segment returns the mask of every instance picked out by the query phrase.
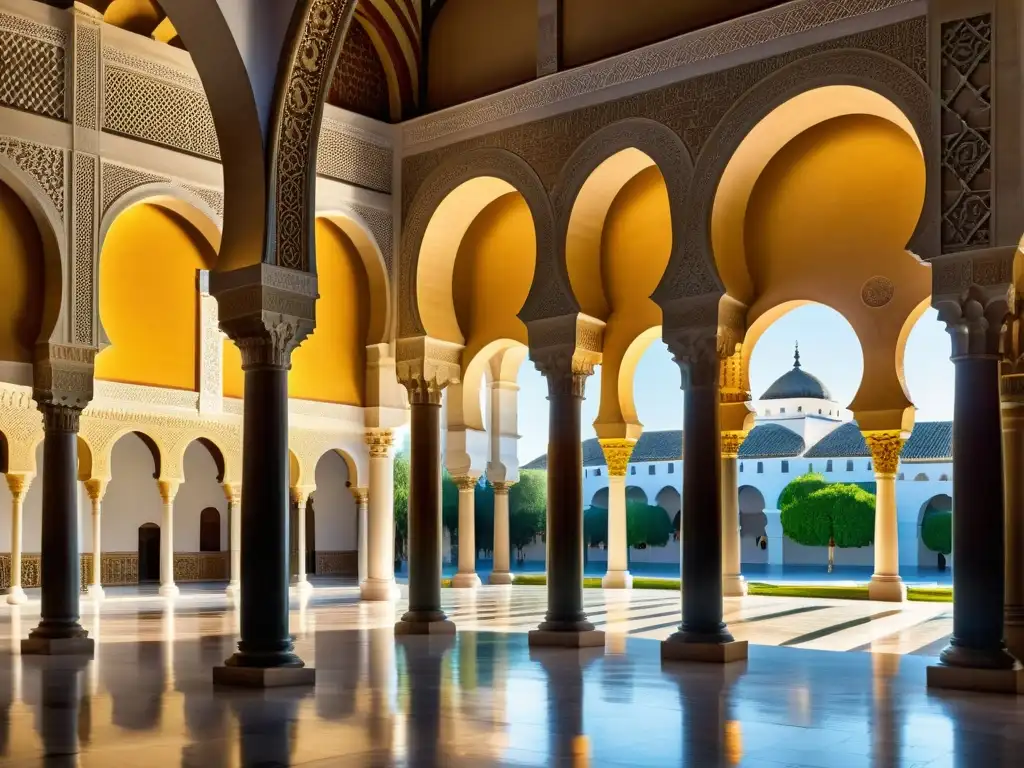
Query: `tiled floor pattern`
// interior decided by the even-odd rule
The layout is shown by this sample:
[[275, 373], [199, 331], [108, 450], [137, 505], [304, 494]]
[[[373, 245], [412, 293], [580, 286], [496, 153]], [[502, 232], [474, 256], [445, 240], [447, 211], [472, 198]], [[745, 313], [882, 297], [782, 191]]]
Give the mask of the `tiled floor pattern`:
[[[21, 657], [11, 639], [26, 635], [37, 619], [37, 606], [0, 609], [0, 765], [161, 766], [489, 766], [749, 766], [753, 768], [879, 766], [982, 768], [1024, 765], [1024, 705], [1012, 697], [930, 694], [923, 683], [928, 653], [949, 633], [949, 604], [912, 604], [908, 606], [784, 598], [728, 600], [725, 611], [735, 636], [755, 642], [748, 662], [730, 666], [661, 664], [657, 641], [672, 632], [680, 611], [677, 594], [641, 591], [630, 594], [587, 591], [586, 602], [593, 619], [610, 634], [606, 650], [531, 652], [524, 633], [544, 614], [543, 588], [482, 589], [475, 594], [445, 589], [443, 602], [461, 631], [454, 639], [423, 638], [395, 641], [390, 625], [403, 606], [360, 604], [352, 588], [328, 587], [292, 611], [297, 652], [318, 671], [316, 690], [263, 694], [213, 689], [209, 671], [232, 651], [237, 614], [215, 590], [188, 591], [172, 605], [152, 596], [113, 596], [97, 611], [83, 601], [84, 623], [99, 640], [96, 659], [76, 669], [58, 661]], [[826, 653], [823, 649], [850, 651], [885, 649], [894, 653]]]

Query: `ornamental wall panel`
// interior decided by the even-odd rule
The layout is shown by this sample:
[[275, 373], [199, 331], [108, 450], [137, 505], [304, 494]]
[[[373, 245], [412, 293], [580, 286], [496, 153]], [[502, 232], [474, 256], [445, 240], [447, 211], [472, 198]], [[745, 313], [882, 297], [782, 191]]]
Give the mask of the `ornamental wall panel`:
[[63, 30], [45, 25], [23, 17], [0, 12], [0, 105], [6, 106], [60, 120], [65, 119], [66, 57], [67, 33]]

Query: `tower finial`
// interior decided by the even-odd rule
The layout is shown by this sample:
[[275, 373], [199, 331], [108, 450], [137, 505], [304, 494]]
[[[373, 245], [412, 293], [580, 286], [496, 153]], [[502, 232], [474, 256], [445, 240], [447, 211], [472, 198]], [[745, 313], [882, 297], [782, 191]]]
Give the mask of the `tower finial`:
[[801, 368], [799, 348], [799, 344], [798, 340], [795, 344], [794, 364], [794, 368], [797, 369]]

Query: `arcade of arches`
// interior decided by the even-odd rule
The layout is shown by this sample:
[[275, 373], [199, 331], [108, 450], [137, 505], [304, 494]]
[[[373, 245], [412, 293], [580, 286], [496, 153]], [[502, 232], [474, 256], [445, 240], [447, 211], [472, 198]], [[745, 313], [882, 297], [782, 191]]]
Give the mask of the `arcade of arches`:
[[[44, 94], [23, 68], [0, 82], [0, 461], [4, 475], [0, 570], [12, 604], [42, 582], [42, 619], [24, 653], [92, 651], [77, 614], [79, 585], [98, 601], [106, 586], [151, 581], [170, 599], [187, 580], [224, 580], [242, 606], [240, 651], [214, 672], [218, 682], [271, 685], [312, 682], [288, 637], [289, 581], [309, 592], [311, 573], [357, 577], [365, 601], [395, 599], [393, 465], [397, 430], [409, 429], [408, 610], [394, 628], [399, 635], [455, 632], [441, 607], [439, 485], [443, 463], [460, 487], [460, 559], [454, 587], [476, 588], [473, 487], [484, 476], [495, 490], [493, 584], [509, 585], [509, 490], [519, 478], [517, 376], [532, 364], [546, 377], [550, 402], [546, 539], [548, 612], [531, 645], [602, 646], [605, 638], [583, 611], [581, 400], [599, 400], [596, 430], [610, 473], [607, 588], [628, 588], [625, 469], [642, 430], [632, 390], [637, 363], [652, 340], [662, 337], [679, 365], [684, 409], [681, 487], [682, 625], [662, 646], [663, 658], [726, 662], [747, 657], [723, 621], [723, 596], [741, 594], [737, 454], [753, 423], [749, 369], [752, 350], [774, 321], [805, 302], [827, 304], [849, 321], [864, 350], [864, 378], [849, 407], [870, 448], [878, 490], [871, 597], [902, 601], [894, 488], [900, 451], [916, 420], [902, 366], [909, 331], [929, 306], [936, 307], [950, 334], [956, 377], [953, 486], [955, 583], [954, 636], [928, 678], [934, 686], [968, 686], [980, 667], [990, 688], [1015, 689], [1024, 638], [1024, 393], [1017, 286], [1023, 216], [1018, 73], [998, 69], [1019, 44], [974, 3], [939, 2], [892, 17], [864, 12], [806, 29], [796, 50], [768, 43], [651, 73], [648, 45], [678, 52], [719, 21], [734, 44], [776, 4], [748, 2], [734, 20], [713, 13], [665, 22], [680, 37], [656, 42], [654, 27], [622, 25], [623, 40], [604, 39], [567, 0], [549, 37], [505, 1], [484, 21], [466, 0], [438, 3], [425, 20], [416, 2], [298, 3], [290, 25], [254, 12], [251, 22], [284, 47], [269, 69], [212, 2], [71, 3], [0, 0], [0, 23], [71, 62]], [[517, 58], [486, 45], [488, 24], [504, 17]], [[263, 79], [270, 70], [303, 79], [310, 103]], [[584, 64], [623, 80], [607, 91], [574, 79]], [[601, 365], [600, 391], [586, 383]], [[811, 15], [819, 0], [796, 0]]]

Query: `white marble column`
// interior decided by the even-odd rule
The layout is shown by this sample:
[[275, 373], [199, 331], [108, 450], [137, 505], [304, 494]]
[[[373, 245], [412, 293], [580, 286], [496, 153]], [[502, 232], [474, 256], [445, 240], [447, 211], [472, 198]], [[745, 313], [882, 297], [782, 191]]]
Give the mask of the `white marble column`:
[[224, 484], [223, 488], [229, 503], [229, 548], [230, 558], [229, 562], [230, 574], [230, 580], [226, 591], [229, 597], [234, 597], [240, 595], [241, 561], [241, 486], [237, 484]]
[[5, 476], [12, 498], [11, 523], [11, 582], [6, 601], [13, 606], [27, 602], [27, 597], [22, 586], [22, 547], [23, 543], [22, 528], [24, 499], [33, 478], [31, 474], [10, 473]]
[[514, 578], [510, 569], [511, 550], [510, 537], [510, 520], [509, 499], [511, 487], [515, 483], [507, 482], [491, 482], [494, 490], [493, 559], [493, 566], [488, 582], [493, 585], [508, 585], [513, 583]]
[[474, 588], [482, 585], [476, 570], [475, 511], [475, 493], [478, 477], [468, 475], [455, 478], [458, 489], [458, 570], [451, 583], [454, 588]]
[[102, 586], [102, 553], [101, 530], [102, 526], [101, 507], [107, 484], [105, 480], [91, 479], [85, 482], [85, 487], [91, 501], [92, 543], [92, 577], [88, 587], [88, 594], [95, 602], [104, 599], [104, 592]]
[[368, 554], [368, 488], [357, 487], [352, 489], [357, 508], [357, 580], [360, 585], [367, 579], [368, 564], [367, 562]]
[[722, 433], [721, 463], [722, 501], [721, 505], [722, 521], [723, 596], [746, 596], [748, 590], [746, 582], [741, 573], [741, 546], [738, 489], [738, 451], [747, 433], [728, 431]]
[[600, 443], [606, 459], [609, 485], [608, 491], [607, 571], [602, 580], [602, 586], [607, 589], [632, 589], [632, 577], [628, 569], [628, 551], [626, 493], [625, 477], [632, 452], [636, 441], [627, 439], [600, 439]]
[[360, 589], [362, 599], [372, 601], [386, 601], [398, 599], [399, 593], [394, 576], [394, 489], [393, 436], [390, 430], [375, 429], [367, 431], [365, 439], [369, 448], [369, 459], [367, 577]]
[[296, 573], [292, 580], [293, 585], [300, 594], [310, 592], [313, 588], [307, 577], [306, 566], [307, 548], [306, 525], [306, 514], [309, 497], [315, 492], [315, 486], [298, 486], [291, 489], [292, 500], [297, 504], [296, 527], [297, 560]]
[[179, 487], [179, 481], [159, 480], [158, 487], [162, 502], [162, 510], [160, 570], [160, 580], [159, 595], [167, 597], [174, 597], [179, 594], [179, 590], [174, 581], [174, 551], [173, 514], [174, 500]]
[[876, 482], [876, 500], [874, 546], [874, 571], [869, 586], [869, 597], [873, 600], [900, 602], [906, 600], [907, 590], [899, 574], [898, 527], [896, 495], [896, 480], [900, 454], [904, 441], [903, 433], [899, 430], [865, 431], [864, 436], [871, 452]]

